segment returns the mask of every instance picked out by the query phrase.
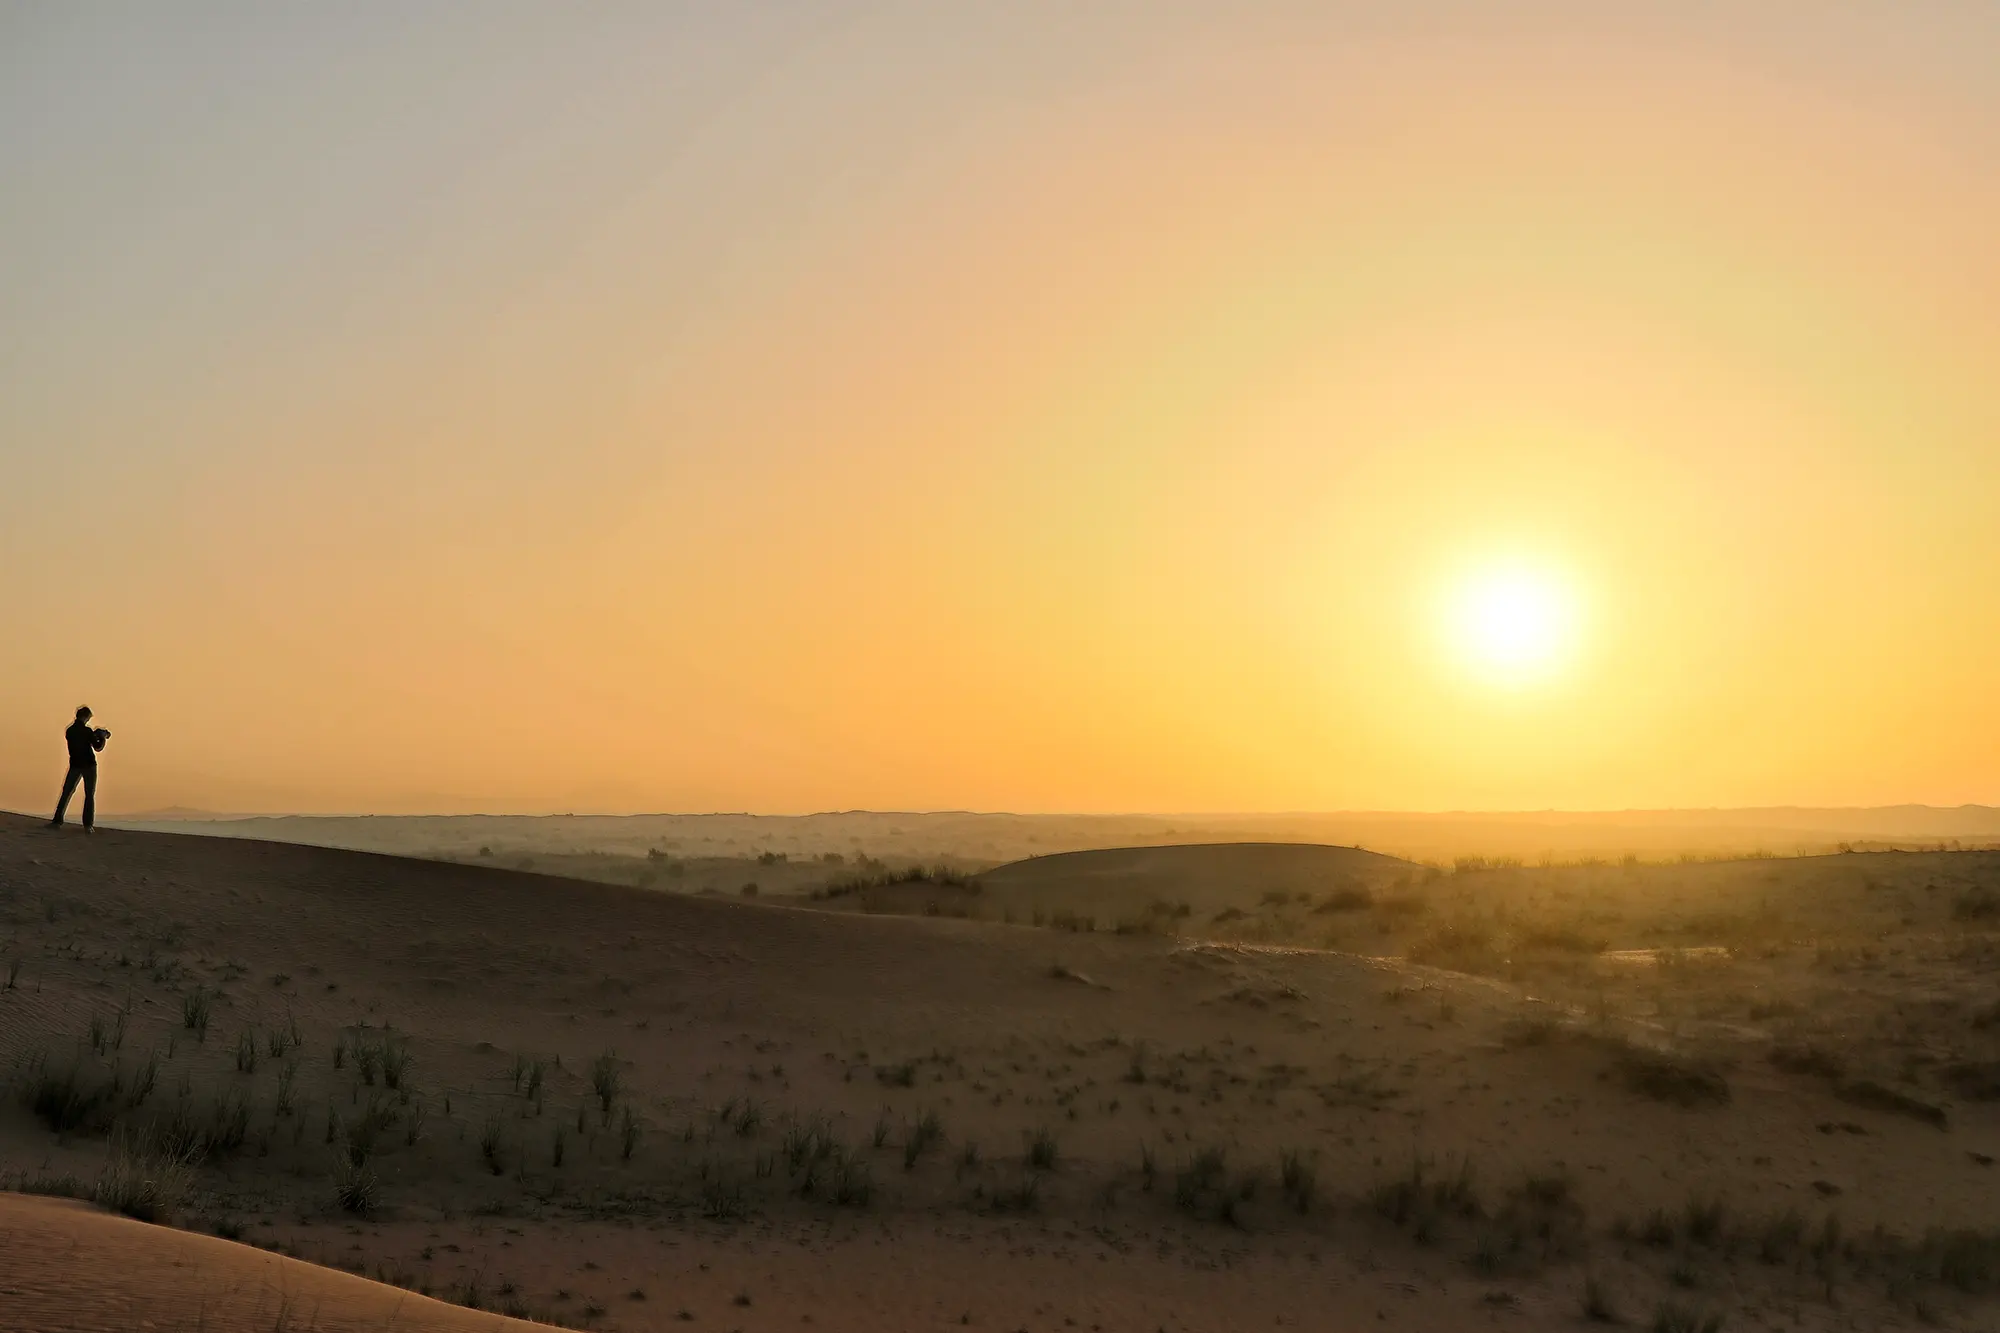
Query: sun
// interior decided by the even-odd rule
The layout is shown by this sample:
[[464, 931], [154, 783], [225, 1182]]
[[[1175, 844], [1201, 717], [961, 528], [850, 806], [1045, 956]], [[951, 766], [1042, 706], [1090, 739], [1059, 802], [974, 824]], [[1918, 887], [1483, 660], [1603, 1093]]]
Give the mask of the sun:
[[1473, 568], [1457, 581], [1447, 601], [1445, 626], [1457, 656], [1480, 677], [1503, 684], [1522, 684], [1556, 675], [1573, 656], [1578, 627], [1578, 601], [1571, 583], [1553, 570], [1517, 563], [1494, 563]]

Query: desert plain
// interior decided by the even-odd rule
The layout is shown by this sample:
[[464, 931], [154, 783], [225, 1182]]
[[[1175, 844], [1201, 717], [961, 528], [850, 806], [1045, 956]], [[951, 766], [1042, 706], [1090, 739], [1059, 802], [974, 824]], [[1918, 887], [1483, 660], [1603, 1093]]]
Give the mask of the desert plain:
[[960, 869], [771, 856], [757, 893], [535, 874], [471, 852], [463, 862], [131, 829], [60, 833], [0, 816], [0, 1329], [186, 1330], [580, 1328], [1105, 1330], [2000, 1327], [2000, 852], [1884, 850], [1801, 856], [1424, 863], [1352, 847], [1276, 842], [1098, 848]]

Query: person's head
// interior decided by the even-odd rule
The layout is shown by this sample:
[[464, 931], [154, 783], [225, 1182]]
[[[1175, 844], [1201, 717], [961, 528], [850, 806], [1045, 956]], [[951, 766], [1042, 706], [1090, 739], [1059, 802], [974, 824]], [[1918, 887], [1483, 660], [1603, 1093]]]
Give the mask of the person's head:
[[93, 715], [91, 709], [87, 706], [81, 706], [76, 711], [76, 720], [79, 722], [86, 722], [90, 720]]

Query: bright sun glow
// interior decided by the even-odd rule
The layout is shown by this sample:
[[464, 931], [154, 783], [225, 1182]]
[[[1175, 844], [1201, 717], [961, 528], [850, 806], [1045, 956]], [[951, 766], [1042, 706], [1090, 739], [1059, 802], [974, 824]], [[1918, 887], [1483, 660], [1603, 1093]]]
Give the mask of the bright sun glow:
[[1521, 683], [1553, 674], [1565, 666], [1573, 650], [1577, 626], [1576, 598], [1566, 581], [1549, 571], [1525, 566], [1487, 566], [1470, 573], [1455, 587], [1447, 611], [1447, 630], [1463, 660], [1483, 677], [1507, 683]]

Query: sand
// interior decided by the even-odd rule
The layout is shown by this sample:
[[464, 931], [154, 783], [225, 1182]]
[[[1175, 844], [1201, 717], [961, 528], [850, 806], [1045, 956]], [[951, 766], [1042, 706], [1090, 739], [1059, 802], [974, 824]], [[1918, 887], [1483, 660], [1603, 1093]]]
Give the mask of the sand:
[[[299, 1291], [285, 1327], [498, 1327], [498, 1312], [605, 1329], [1166, 1329], [1576, 1327], [1594, 1283], [1626, 1321], [1651, 1326], [1661, 1305], [1745, 1329], [1992, 1325], [1980, 1264], [1994, 1218], [2000, 1121], [1991, 1103], [1919, 1089], [1945, 1125], [1770, 1061], [1771, 1028], [1587, 1011], [1555, 977], [1474, 975], [1347, 951], [812, 910], [317, 848], [112, 830], [90, 839], [0, 817], [0, 980], [20, 960], [0, 1003], [0, 1054], [14, 1091], [0, 1107], [0, 1185], [87, 1194], [111, 1151], [180, 1128], [208, 1144], [172, 1230], [67, 1201], [8, 1196], [1, 1224], [0, 1327], [132, 1327], [136, 1300], [156, 1328], [270, 1329], [275, 1292]], [[1666, 1070], [1716, 1071], [1727, 1098], [1648, 1091], [1631, 1060], [1655, 1049]], [[102, 1098], [64, 1133], [27, 1103], [56, 1076]], [[358, 1156], [374, 1187], [365, 1212], [343, 1208], [336, 1185]], [[1966, 1229], [1959, 1267], [1921, 1239], [1933, 1225]], [[190, 997], [208, 997], [206, 1038], [188, 1025]], [[188, 1314], [193, 1289], [231, 1294]]]

